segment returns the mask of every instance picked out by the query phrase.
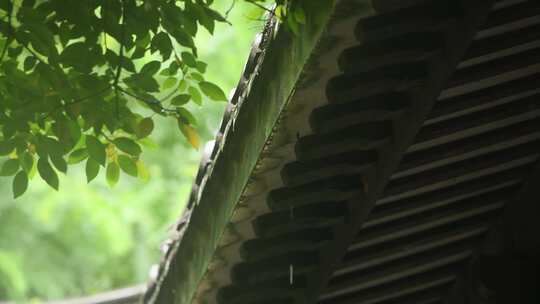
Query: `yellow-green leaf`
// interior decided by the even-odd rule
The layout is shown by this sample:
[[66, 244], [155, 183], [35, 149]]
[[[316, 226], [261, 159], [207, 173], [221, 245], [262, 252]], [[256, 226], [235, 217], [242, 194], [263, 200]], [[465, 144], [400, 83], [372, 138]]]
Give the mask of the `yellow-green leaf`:
[[120, 172], [120, 168], [116, 162], [111, 162], [107, 164], [106, 175], [106, 179], [110, 187], [114, 187], [117, 183], [119, 179]]
[[306, 16], [304, 11], [302, 7], [296, 7], [294, 10], [294, 15], [297, 22], [301, 24], [305, 24], [306, 22]]
[[149, 117], [142, 119], [138, 124], [135, 130], [136, 134], [138, 138], [144, 138], [150, 135], [152, 132], [154, 128], [154, 124], [153, 120]]
[[172, 98], [171, 103], [173, 105], [177, 106], [181, 106], [185, 104], [190, 101], [191, 96], [188, 94], [180, 94]]
[[189, 87], [188, 89], [188, 93], [190, 94], [192, 99], [196, 104], [201, 105], [202, 103], [202, 97], [199, 91], [199, 90], [194, 87]]
[[164, 81], [162, 85], [163, 89], [168, 89], [174, 87], [174, 86], [177, 82], [177, 79], [174, 77], [169, 77]]
[[141, 180], [145, 182], [149, 180], [150, 176], [149, 172], [146, 167], [142, 160], [138, 160], [136, 163], [137, 168], [138, 176]]
[[193, 148], [194, 147], [195, 149], [199, 149], [200, 145], [200, 140], [198, 135], [196, 131], [192, 126], [185, 124], [180, 121], [178, 121], [179, 128], [182, 133], [186, 138]]

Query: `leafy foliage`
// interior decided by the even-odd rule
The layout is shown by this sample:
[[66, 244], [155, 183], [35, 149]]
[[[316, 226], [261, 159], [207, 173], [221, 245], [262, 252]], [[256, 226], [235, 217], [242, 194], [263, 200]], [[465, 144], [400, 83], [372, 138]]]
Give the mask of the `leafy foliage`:
[[1, 176], [13, 176], [13, 196], [20, 196], [28, 188], [28, 180], [37, 174], [56, 190], [59, 186], [58, 172], [67, 173], [68, 166], [86, 160], [87, 181], [93, 180], [102, 166], [106, 168], [108, 184], [113, 185], [119, 180], [119, 170], [133, 176], [139, 175], [141, 146], [154, 129], [154, 114], [175, 119], [190, 143], [195, 147], [199, 146], [193, 118], [186, 105], [191, 102], [201, 104], [204, 96], [216, 101], [227, 101], [226, 96], [219, 87], [205, 79], [206, 64], [199, 59], [194, 39], [201, 27], [213, 34], [216, 22], [226, 22], [225, 18], [210, 7], [212, 1], [187, 0], [177, 1], [153, 0], [83, 0], [79, 1], [63, 0], [0, 0], [0, 31], [3, 37], [0, 48], [0, 155], [6, 159], [1, 168]]
[[[235, 85], [249, 47], [249, 41], [237, 45], [236, 33], [241, 32], [249, 40], [254, 31], [262, 30], [262, 21], [257, 27], [227, 29], [228, 38], [202, 47], [195, 36], [210, 35], [226, 26], [225, 18], [211, 8], [212, 0], [0, 0], [0, 177], [11, 177], [9, 188], [0, 178], [0, 223], [0, 298], [58, 298], [92, 293], [145, 281], [150, 263], [157, 261], [159, 253], [156, 248], [163, 239], [167, 227], [180, 212], [189, 193], [192, 179], [197, 169], [198, 156], [193, 148], [212, 137], [224, 107], [225, 95], [219, 87], [230, 89]], [[278, 0], [275, 12], [294, 33], [301, 24], [301, 6]], [[123, 173], [148, 182], [139, 188], [135, 180], [120, 178]], [[35, 175], [44, 181], [34, 179], [31, 191], [21, 198]], [[265, 10], [258, 0], [243, 0]], [[260, 21], [260, 10], [248, 17]], [[61, 185], [69, 191], [53, 192], [47, 188], [58, 189]], [[188, 140], [178, 141], [177, 135], [182, 133]], [[200, 60], [205, 52], [214, 59]], [[116, 187], [114, 192], [107, 191], [106, 184]], [[7, 198], [9, 190], [18, 201]], [[156, 140], [160, 151], [152, 150]], [[93, 181], [89, 188], [80, 183]], [[216, 78], [219, 86], [209, 81]], [[69, 166], [70, 178], [65, 176]]]
[[[22, 303], [37, 303], [41, 300], [81, 296], [144, 282], [147, 278], [150, 265], [157, 262], [160, 256], [159, 245], [167, 236], [167, 229], [179, 215], [189, 194], [200, 156], [182, 136], [174, 119], [155, 115], [152, 120], [155, 125], [151, 136], [152, 142], [146, 138], [141, 145], [143, 151], [139, 159], [144, 162], [137, 179], [129, 177], [122, 170], [120, 179], [113, 189], [109, 189], [105, 176], [107, 170], [102, 167], [94, 180], [87, 186], [85, 173], [86, 161], [74, 162], [81, 155], [73, 154], [73, 159], [65, 158], [69, 165], [69, 175], [59, 174], [60, 191], [51, 191], [49, 186], [39, 178], [34, 178], [26, 194], [15, 200], [11, 198], [11, 179], [0, 177], [0, 221], [3, 225], [0, 231], [0, 300], [18, 300]], [[209, 64], [204, 78], [214, 80], [226, 93], [236, 85], [249, 51], [254, 34], [263, 28], [262, 10], [244, 1], [238, 2], [227, 18], [234, 26], [225, 23], [217, 24], [213, 36], [206, 31], [200, 31], [195, 41], [198, 48], [199, 59]], [[211, 139], [219, 124], [226, 103], [206, 101], [202, 107], [190, 101], [184, 106], [198, 121], [194, 127], [202, 142]], [[231, 1], [215, 2], [214, 8], [224, 14], [230, 7]], [[168, 78], [156, 78], [160, 86]]]
[[[19, 176], [13, 182], [13, 196], [20, 196], [27, 187], [27, 180], [33, 178], [36, 172], [53, 188], [59, 188], [57, 172], [66, 173], [69, 165], [86, 160], [89, 182], [96, 176], [95, 162], [111, 173], [110, 184], [114, 185], [118, 179], [115, 168], [126, 168], [126, 158], [122, 157], [124, 166], [118, 162], [119, 156], [131, 156], [131, 162], [141, 164], [139, 145], [153, 132], [153, 115], [175, 118], [181, 132], [193, 147], [198, 148], [200, 144], [194, 126], [196, 122], [186, 106], [191, 102], [201, 106], [204, 96], [213, 101], [228, 101], [220, 87], [205, 79], [207, 64], [198, 59], [198, 50], [194, 39], [202, 27], [212, 35], [218, 22], [227, 22], [226, 18], [211, 7], [213, 0], [80, 0], [0, 0], [0, 31], [2, 38], [0, 45], [0, 157], [19, 161], [17, 171], [12, 160], [2, 172], [2, 176]], [[292, 32], [297, 33], [299, 26], [305, 22], [305, 15], [300, 1], [276, 0], [276, 9], [270, 12], [283, 20]], [[266, 10], [261, 0], [244, 0]], [[139, 176], [129, 169], [123, 171], [133, 176]], [[136, 111], [138, 105], [150, 111]], [[131, 142], [127, 149], [126, 140]]]

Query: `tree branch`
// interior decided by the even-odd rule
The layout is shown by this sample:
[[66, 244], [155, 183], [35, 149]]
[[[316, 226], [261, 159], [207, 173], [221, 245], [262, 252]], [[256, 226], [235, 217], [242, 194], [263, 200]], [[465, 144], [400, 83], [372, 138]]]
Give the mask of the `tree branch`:
[[236, 0], [232, 0], [231, 6], [228, 9], [225, 13], [225, 19], [228, 19], [229, 17], [230, 12], [232, 11], [236, 3]]
[[247, 2], [258, 7], [259, 8], [267, 12], [273, 16], [274, 15], [274, 11], [270, 9], [269, 9], [262, 5], [258, 3], [254, 0], [244, 0]]
[[64, 104], [58, 106], [49, 112], [47, 114], [44, 118], [45, 119], [47, 118], [55, 112], [59, 110], [88, 100], [94, 97], [100, 96], [100, 95], [104, 94], [110, 90], [112, 86], [110, 85], [109, 85], [104, 88], [92, 94], [76, 99], [71, 102]]

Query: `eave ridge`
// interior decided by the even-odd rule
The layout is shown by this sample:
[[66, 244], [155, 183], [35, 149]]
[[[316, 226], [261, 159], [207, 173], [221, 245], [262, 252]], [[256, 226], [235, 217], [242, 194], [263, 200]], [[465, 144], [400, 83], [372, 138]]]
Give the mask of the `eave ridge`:
[[173, 235], [162, 247], [163, 257], [161, 263], [152, 268], [150, 281], [143, 299], [144, 303], [192, 303], [196, 292], [203, 277], [206, 273], [217, 248], [225, 236], [225, 231], [258, 162], [275, 129], [278, 119], [297, 83], [307, 61], [327, 24], [334, 4], [333, 0], [325, 0], [316, 2], [306, 1], [306, 25], [300, 28], [300, 32], [296, 36], [284, 28], [280, 28], [275, 17], [271, 15], [263, 32], [257, 36], [241, 79], [229, 104], [216, 139], [206, 146], [205, 151], [187, 208], [181, 218], [175, 225]]

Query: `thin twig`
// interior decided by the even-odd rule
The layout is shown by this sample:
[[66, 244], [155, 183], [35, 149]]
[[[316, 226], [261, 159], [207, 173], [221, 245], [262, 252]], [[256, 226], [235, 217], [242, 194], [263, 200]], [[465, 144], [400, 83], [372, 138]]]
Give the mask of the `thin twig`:
[[119, 86], [118, 84], [119, 82], [122, 70], [122, 66], [124, 54], [125, 24], [125, 7], [123, 2], [122, 0], [122, 5], [121, 7], [122, 11], [121, 32], [120, 36], [121, 42], [120, 41], [119, 59], [116, 74], [114, 81], [113, 86], [115, 89], [115, 110], [117, 119], [119, 119], [119, 89], [118, 91]]
[[[167, 95], [158, 101], [161, 103], [165, 102], [173, 96], [177, 91], [177, 89], [173, 90]], [[188, 71], [182, 70], [181, 69], [182, 73], [182, 78], [181, 78], [179, 83], [178, 88], [180, 87], [180, 83], [184, 80], [185, 80], [186, 72]], [[176, 50], [174, 50], [174, 55], [176, 60], [179, 62], [181, 61], [177, 53], [176, 54]]]
[[100, 96], [100, 95], [104, 94], [110, 90], [112, 86], [108, 84], [108, 86], [98, 91], [86, 96], [76, 99], [71, 102], [64, 104], [60, 105], [56, 107], [48, 113], [47, 114], [44, 118], [45, 119], [47, 118], [55, 112], [59, 110], [88, 100], [94, 97]]
[[262, 5], [252, 0], [244, 0], [247, 2], [258, 7], [259, 8], [267, 12], [273, 16], [274, 15], [274, 11], [265, 7]]
[[176, 110], [163, 107], [159, 101], [151, 101], [132, 93], [126, 90], [119, 86], [116, 88], [121, 92], [125, 94], [142, 102], [143, 102], [151, 107], [155, 107], [157, 106], [160, 110], [159, 114], [164, 116], [168, 113], [176, 113]]
[[236, 2], [236, 0], [232, 0], [231, 6], [228, 9], [225, 13], [225, 19], [228, 19], [229, 17], [230, 12], [232, 11], [235, 6]]
[[11, 41], [13, 40], [8, 38], [4, 45], [4, 46], [0, 55], [0, 64], [2, 63], [5, 56], [7, 52], [7, 50], [11, 43]]
[[[172, 90], [171, 92], [161, 99], [158, 101], [161, 103], [165, 102], [173, 96], [177, 92], [179, 87], [181, 86], [179, 85], [178, 84], [177, 88]], [[183, 79], [183, 77], [181, 81], [180, 79], [180, 83]]]
[[106, 50], [108, 49], [106, 34], [107, 23], [106, 22], [106, 17], [105, 15], [107, 11], [106, 7], [107, 1], [104, 1], [102, 8], [101, 16], [103, 23], [103, 33], [102, 33], [104, 45]]

